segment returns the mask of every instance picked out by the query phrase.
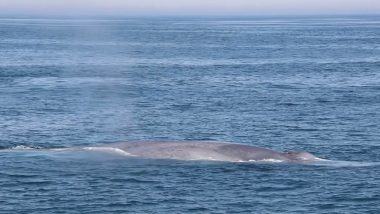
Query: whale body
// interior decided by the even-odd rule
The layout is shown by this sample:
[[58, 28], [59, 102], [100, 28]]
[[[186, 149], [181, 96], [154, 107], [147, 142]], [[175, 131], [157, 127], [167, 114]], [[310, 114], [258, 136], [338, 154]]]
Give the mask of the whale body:
[[112, 148], [121, 150], [130, 156], [147, 159], [163, 159], [186, 160], [206, 160], [219, 161], [240, 162], [263, 161], [286, 162], [303, 162], [321, 160], [323, 160], [307, 152], [302, 151], [300, 152], [279, 152], [269, 149], [248, 145], [231, 143], [216, 141], [135, 141], [133, 142], [122, 142], [109, 144], [101, 146], [100, 147]]

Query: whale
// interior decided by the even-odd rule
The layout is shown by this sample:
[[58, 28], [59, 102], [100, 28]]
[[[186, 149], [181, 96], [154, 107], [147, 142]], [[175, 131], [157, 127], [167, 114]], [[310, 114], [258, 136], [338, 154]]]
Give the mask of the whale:
[[257, 161], [284, 162], [308, 162], [322, 160], [324, 160], [306, 151], [295, 151], [279, 152], [271, 149], [258, 147], [252, 145], [215, 141], [128, 141], [126, 142], [119, 142], [102, 145], [95, 147], [89, 147], [89, 149], [97, 150], [104, 148], [105, 150], [114, 149], [122, 152], [131, 157], [146, 159], [162, 159], [185, 160], [198, 160], [215, 161], [238, 162], [253, 162]]

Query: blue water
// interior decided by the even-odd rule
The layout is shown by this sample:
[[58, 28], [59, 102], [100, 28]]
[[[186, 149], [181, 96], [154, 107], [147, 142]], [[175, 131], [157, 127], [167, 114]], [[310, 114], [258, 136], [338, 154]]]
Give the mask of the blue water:
[[[380, 211], [380, 17], [356, 17], [230, 18], [134, 18], [114, 20], [36, 19], [0, 19], [0, 213], [375, 213]], [[139, 160], [117, 154], [74, 150], [53, 150], [59, 148], [74, 148], [127, 140], [141, 140], [145, 139], [196, 140], [216, 140], [255, 145], [280, 151], [289, 150], [306, 150], [322, 158], [341, 161], [331, 165], [259, 164], [185, 161]]]

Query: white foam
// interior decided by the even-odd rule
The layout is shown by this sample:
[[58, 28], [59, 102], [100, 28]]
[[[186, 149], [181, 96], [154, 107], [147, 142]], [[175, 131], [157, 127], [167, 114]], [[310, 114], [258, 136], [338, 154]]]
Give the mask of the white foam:
[[283, 160], [273, 159], [268, 159], [256, 160], [252, 159], [247, 161], [240, 160], [235, 162], [268, 162], [279, 163], [284, 162]]
[[277, 163], [284, 162], [283, 160], [275, 159], [263, 159], [259, 161], [264, 162], [273, 162]]
[[83, 147], [84, 150], [91, 151], [103, 152], [114, 153], [121, 155], [130, 156], [135, 156], [123, 150], [118, 148], [108, 147]]
[[40, 147], [34, 147], [22, 145], [16, 145], [18, 146], [11, 147], [10, 150], [31, 150], [40, 149]]

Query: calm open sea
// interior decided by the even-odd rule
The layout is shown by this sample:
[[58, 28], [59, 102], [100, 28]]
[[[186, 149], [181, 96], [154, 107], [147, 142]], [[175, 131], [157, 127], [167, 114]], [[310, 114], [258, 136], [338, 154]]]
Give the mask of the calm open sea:
[[[0, 213], [259, 213], [380, 213], [380, 17], [358, 17], [229, 18], [133, 18], [112, 20], [54, 19], [0, 19]], [[320, 157], [345, 162], [325, 166], [301, 165], [163, 161], [130, 159], [118, 154], [73, 150], [51, 150], [57, 148], [69, 148], [136, 139], [169, 139], [173, 140], [208, 139], [255, 145], [276, 150], [306, 150]]]

